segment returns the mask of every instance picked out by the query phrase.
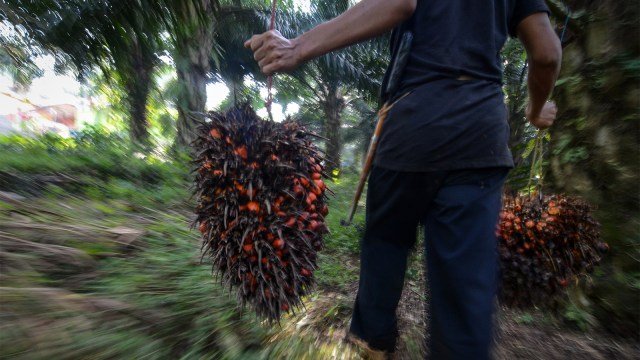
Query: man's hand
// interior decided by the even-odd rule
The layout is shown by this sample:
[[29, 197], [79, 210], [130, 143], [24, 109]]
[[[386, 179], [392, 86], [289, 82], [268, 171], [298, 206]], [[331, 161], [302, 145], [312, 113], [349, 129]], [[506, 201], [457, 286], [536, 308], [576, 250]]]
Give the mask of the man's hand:
[[536, 115], [531, 113], [531, 108], [530, 103], [527, 107], [526, 112], [526, 117], [530, 122], [533, 125], [537, 128], [542, 130], [548, 128], [553, 125], [556, 118], [557, 110], [556, 104], [552, 101], [547, 101], [544, 105], [540, 113]]
[[292, 70], [301, 64], [303, 60], [299, 53], [296, 40], [290, 40], [285, 38], [276, 30], [272, 30], [261, 34], [253, 36], [243, 44], [245, 47], [251, 49], [254, 53], [254, 58], [258, 63], [262, 72], [268, 76], [276, 72], [283, 72]]

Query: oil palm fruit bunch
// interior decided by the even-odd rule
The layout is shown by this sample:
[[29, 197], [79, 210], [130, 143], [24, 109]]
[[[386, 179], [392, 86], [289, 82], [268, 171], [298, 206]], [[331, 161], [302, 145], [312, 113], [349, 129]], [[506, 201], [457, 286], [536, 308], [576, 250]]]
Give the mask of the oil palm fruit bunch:
[[323, 157], [312, 141], [313, 135], [294, 120], [278, 123], [261, 120], [247, 104], [232, 109], [224, 114], [212, 112], [207, 115], [208, 120], [199, 127], [197, 139], [193, 143], [197, 168], [195, 178], [196, 220], [203, 239], [203, 256], [210, 255], [214, 268], [224, 285], [236, 290], [239, 304], [252, 306], [258, 315], [269, 320], [278, 320], [283, 312], [293, 311], [301, 305], [301, 298], [314, 287], [314, 272], [316, 268], [317, 252], [323, 248], [323, 234], [328, 231], [324, 219], [328, 212], [326, 193], [327, 189], [323, 181]]
[[601, 240], [599, 226], [592, 216], [592, 209], [589, 204], [580, 199], [557, 195], [541, 197], [518, 196], [506, 198], [500, 217], [497, 232], [499, 239], [499, 252], [501, 263], [502, 288], [500, 293], [501, 301], [509, 306], [524, 307], [550, 305], [568, 284], [591, 272], [600, 261], [602, 256], [608, 249], [608, 245]]

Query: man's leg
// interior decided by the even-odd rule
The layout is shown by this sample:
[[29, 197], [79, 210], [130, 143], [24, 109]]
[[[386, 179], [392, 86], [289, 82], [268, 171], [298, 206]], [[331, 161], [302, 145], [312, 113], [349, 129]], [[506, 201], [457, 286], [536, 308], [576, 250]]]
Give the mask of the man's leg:
[[356, 298], [350, 332], [368, 343], [372, 349], [394, 352], [397, 337], [396, 310], [402, 291], [408, 252], [415, 242], [417, 227], [421, 214], [425, 209], [425, 199], [429, 186], [425, 182], [424, 174], [395, 171], [374, 167], [370, 175], [367, 196], [366, 230], [361, 245], [359, 290]]
[[492, 318], [494, 310], [494, 299], [497, 286], [498, 261], [495, 229], [501, 204], [502, 185], [509, 170], [501, 168], [451, 171], [444, 180], [428, 210], [425, 221], [428, 279], [431, 292], [430, 307], [431, 320], [430, 327], [431, 359], [470, 359], [479, 360], [488, 358], [492, 339]]

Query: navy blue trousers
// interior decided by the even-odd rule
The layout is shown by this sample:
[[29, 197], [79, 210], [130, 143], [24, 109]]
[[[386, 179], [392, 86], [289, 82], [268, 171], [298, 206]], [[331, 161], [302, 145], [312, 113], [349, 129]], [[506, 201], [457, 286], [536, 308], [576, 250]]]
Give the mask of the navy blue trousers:
[[501, 205], [502, 187], [509, 168], [494, 168], [431, 172], [402, 172], [374, 167], [370, 175], [367, 195], [366, 228], [361, 244], [361, 267], [358, 293], [356, 298], [350, 332], [368, 343], [372, 348], [392, 352], [395, 348], [398, 333], [396, 317], [396, 309], [401, 296], [409, 251], [415, 245], [418, 225], [425, 226], [425, 248], [428, 284], [430, 291], [429, 305], [430, 313], [430, 351], [432, 359], [488, 359], [492, 339], [492, 321], [498, 276], [497, 242], [495, 229]]

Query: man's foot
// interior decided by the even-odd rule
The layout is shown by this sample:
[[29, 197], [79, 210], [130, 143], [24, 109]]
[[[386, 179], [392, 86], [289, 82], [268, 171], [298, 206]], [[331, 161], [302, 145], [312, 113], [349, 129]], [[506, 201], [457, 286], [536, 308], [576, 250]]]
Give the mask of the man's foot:
[[363, 340], [351, 333], [348, 333], [345, 338], [345, 341], [359, 348], [362, 353], [363, 358], [369, 360], [392, 360], [391, 354], [386, 352], [387, 351], [373, 349]]

